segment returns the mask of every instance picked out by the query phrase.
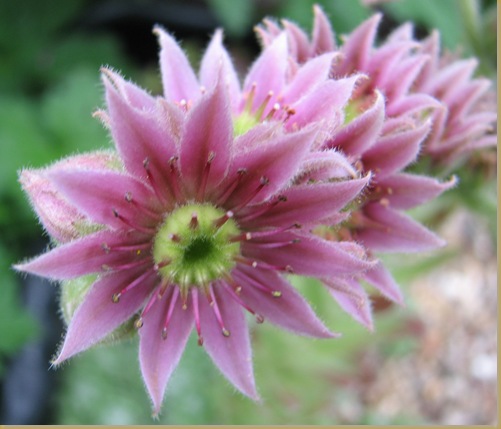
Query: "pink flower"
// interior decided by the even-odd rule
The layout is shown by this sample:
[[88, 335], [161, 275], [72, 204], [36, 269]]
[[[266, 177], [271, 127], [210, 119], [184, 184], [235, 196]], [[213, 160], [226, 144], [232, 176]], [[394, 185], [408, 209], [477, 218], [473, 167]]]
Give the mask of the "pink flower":
[[[334, 33], [327, 18], [319, 6], [314, 6], [314, 24], [311, 39], [296, 25], [287, 21], [282, 21], [289, 40], [290, 52], [297, 62], [301, 63], [317, 55], [336, 51], [339, 59], [334, 66], [332, 76], [339, 78], [355, 73], [365, 73], [369, 79], [358, 91], [359, 107], [363, 107], [363, 94], [367, 97], [375, 90], [382, 92], [385, 98], [386, 115], [392, 117], [404, 114], [431, 111], [431, 129], [423, 143], [423, 156], [430, 158], [436, 163], [449, 164], [473, 151], [496, 145], [495, 124], [497, 117], [490, 79], [472, 77], [478, 63], [476, 59], [463, 60], [441, 53], [439, 31], [434, 31], [425, 41], [414, 40], [412, 24], [406, 23], [397, 28], [379, 47], [374, 46], [377, 30], [382, 14], [377, 14], [360, 25], [348, 35], [343, 37], [343, 44], [337, 48]], [[272, 21], [265, 20], [263, 25], [257, 27], [257, 33], [265, 47], [283, 30]]]
[[[256, 30], [263, 44], [267, 46], [274, 41], [281, 31], [285, 31], [289, 41], [290, 53], [298, 65], [329, 52], [336, 55], [330, 76], [334, 81], [363, 73], [347, 105], [344, 123], [334, 129], [330, 138], [319, 148], [339, 151], [353, 163], [361, 174], [372, 173], [372, 179], [349, 218], [334, 230], [322, 228], [318, 233], [332, 240], [347, 239], [364, 245], [371, 255], [375, 252], [416, 252], [429, 250], [444, 244], [436, 235], [402, 212], [431, 200], [455, 184], [455, 179], [442, 183], [430, 177], [411, 174], [405, 171], [418, 157], [426, 140], [435, 126], [433, 119], [443, 114], [448, 108], [432, 94], [415, 91], [415, 87], [429, 60], [428, 54], [421, 52], [420, 44], [410, 36], [411, 28], [406, 24], [394, 31], [382, 45], [375, 47], [375, 40], [381, 15], [377, 14], [357, 27], [352, 33], [344, 37], [341, 47], [336, 45], [334, 34], [327, 18], [319, 7], [315, 5], [313, 29], [311, 39], [295, 24], [283, 20], [283, 30], [273, 21], [267, 20]], [[388, 298], [402, 304], [403, 298], [398, 286], [388, 270], [380, 263], [357, 276], [344, 276], [327, 279], [325, 283], [342, 308], [371, 330], [373, 326], [369, 300], [361, 284], [361, 279], [372, 285]]]
[[[292, 273], [326, 279], [360, 272], [373, 266], [362, 247], [352, 242], [334, 242], [319, 237], [311, 231], [322, 224], [341, 220], [347, 215], [339, 213], [368, 183], [369, 175], [359, 178], [345, 158], [334, 150], [316, 151], [332, 134], [331, 129], [344, 120], [343, 110], [358, 77], [328, 81], [332, 55], [321, 56], [299, 67], [294, 79], [287, 79], [287, 41], [283, 35], [260, 55], [240, 89], [234, 70], [217, 32], [203, 59], [198, 80], [179, 46], [163, 30], [157, 30], [162, 47], [160, 61], [165, 94], [155, 98], [110, 70], [103, 70], [107, 109], [96, 114], [110, 129], [118, 154], [111, 161], [102, 154], [83, 155], [65, 160], [41, 171], [24, 171], [21, 179], [43, 224], [60, 244], [48, 252], [15, 268], [59, 281], [94, 274], [98, 276], [70, 322], [56, 365], [97, 343], [133, 317], [140, 336], [139, 364], [156, 413], [160, 409], [166, 385], [180, 358], [192, 329], [218, 368], [244, 394], [257, 399], [251, 360], [251, 350], [244, 309], [260, 322], [266, 320], [299, 334], [322, 338], [335, 337], [315, 315], [311, 308], [289, 283], [283, 274]], [[95, 228], [85, 230], [71, 229], [72, 219], [84, 220]]]

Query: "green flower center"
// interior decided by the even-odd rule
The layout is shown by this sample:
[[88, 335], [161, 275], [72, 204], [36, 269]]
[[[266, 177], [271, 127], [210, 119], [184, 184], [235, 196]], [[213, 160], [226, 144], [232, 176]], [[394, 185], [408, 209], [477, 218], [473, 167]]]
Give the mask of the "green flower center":
[[153, 244], [153, 257], [159, 272], [163, 278], [172, 283], [177, 284], [183, 289], [187, 289], [192, 286], [201, 287], [223, 276], [231, 271], [235, 264], [234, 257], [240, 253], [240, 243], [231, 239], [240, 234], [237, 224], [232, 218], [232, 213], [206, 204], [189, 204], [177, 208], [168, 215], [158, 231]]

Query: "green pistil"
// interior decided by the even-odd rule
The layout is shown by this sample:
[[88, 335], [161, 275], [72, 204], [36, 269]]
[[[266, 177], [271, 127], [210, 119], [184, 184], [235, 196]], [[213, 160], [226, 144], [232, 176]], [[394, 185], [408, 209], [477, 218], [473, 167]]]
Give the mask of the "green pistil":
[[214, 280], [221, 278], [232, 270], [235, 264], [234, 259], [240, 252], [240, 242], [232, 242], [231, 238], [240, 234], [236, 222], [231, 218], [231, 214], [210, 205], [198, 204], [189, 204], [178, 208], [169, 214], [158, 231], [153, 246], [153, 257], [162, 277], [186, 290], [192, 286], [203, 286]]
[[234, 118], [233, 124], [234, 126], [234, 136], [236, 137], [244, 134], [257, 125], [259, 122], [257, 115], [253, 114], [246, 110], [245, 110]]

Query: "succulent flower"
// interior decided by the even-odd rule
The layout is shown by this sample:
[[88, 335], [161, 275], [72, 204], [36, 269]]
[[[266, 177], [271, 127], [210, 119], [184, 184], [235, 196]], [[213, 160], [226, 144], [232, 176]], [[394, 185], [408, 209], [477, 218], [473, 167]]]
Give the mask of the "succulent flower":
[[[363, 102], [375, 90], [381, 91], [385, 98], [386, 116], [393, 117], [408, 113], [427, 112], [431, 120], [431, 129], [422, 145], [422, 154], [438, 164], [450, 164], [476, 150], [497, 145], [497, 137], [494, 131], [497, 116], [491, 81], [485, 78], [472, 78], [478, 63], [476, 59], [458, 59], [449, 53], [442, 53], [440, 46], [440, 34], [435, 29], [427, 39], [420, 41], [414, 39], [412, 23], [405, 23], [392, 32], [380, 46], [376, 47], [377, 29], [382, 17], [381, 13], [375, 14], [356, 28], [348, 35], [342, 36], [343, 44], [336, 46], [334, 33], [327, 18], [319, 6], [314, 6], [314, 23], [311, 40], [304, 31], [291, 22], [281, 21], [289, 39], [290, 54], [299, 63], [328, 52], [337, 52], [338, 60], [333, 67], [332, 76], [337, 78], [347, 76], [355, 72], [366, 74], [368, 79], [359, 89], [351, 108], [364, 108]], [[270, 19], [255, 29], [261, 41], [267, 47], [283, 29]]]
[[[433, 134], [435, 124], [433, 120], [446, 112], [447, 108], [433, 93], [415, 91], [415, 87], [430, 59], [420, 44], [411, 37], [412, 29], [407, 23], [399, 27], [379, 47], [374, 46], [381, 14], [376, 14], [343, 38], [343, 43], [337, 47], [334, 34], [327, 17], [319, 7], [315, 5], [313, 30], [311, 38], [292, 22], [282, 21], [282, 27], [269, 19], [255, 29], [264, 47], [275, 41], [281, 31], [285, 31], [289, 40], [290, 54], [298, 66], [318, 56], [331, 52], [336, 54], [330, 76], [334, 80], [362, 74], [346, 106], [344, 123], [336, 128], [320, 149], [336, 150], [346, 156], [355, 166], [360, 174], [372, 173], [371, 183], [354, 205], [349, 219], [334, 228], [321, 228], [319, 233], [333, 240], [346, 239], [363, 244], [370, 254], [377, 252], [416, 252], [432, 249], [444, 244], [439, 237], [402, 212], [435, 198], [455, 184], [455, 177], [444, 183], [430, 177], [405, 172], [409, 166], [416, 161], [428, 136]], [[372, 329], [373, 325], [369, 301], [360, 282], [365, 281], [373, 286], [389, 299], [398, 303], [403, 301], [399, 287], [389, 272], [380, 261], [376, 266], [354, 277], [331, 278], [326, 284], [337, 302], [359, 322]]]
[[[289, 273], [316, 277], [324, 280], [358, 273], [373, 267], [360, 244], [327, 240], [315, 233], [315, 228], [343, 220], [348, 214], [340, 210], [353, 201], [367, 184], [371, 175], [358, 176], [348, 161], [335, 150], [318, 150], [344, 120], [345, 105], [359, 76], [336, 80], [328, 79], [332, 55], [319, 56], [298, 68], [294, 78], [288, 79], [287, 38], [281, 35], [257, 58], [241, 90], [230, 60], [221, 43], [221, 32], [216, 33], [202, 61], [198, 80], [179, 46], [167, 33], [157, 28], [161, 46], [160, 59], [164, 96], [153, 96], [109, 69], [102, 70], [108, 109], [95, 113], [110, 130], [117, 153], [96, 153], [68, 158], [44, 170], [24, 170], [20, 179], [44, 225], [56, 241], [53, 250], [15, 267], [19, 270], [63, 281], [78, 279], [79, 290], [85, 291], [81, 304], [65, 306], [65, 314], [71, 318], [63, 345], [54, 361], [55, 366], [99, 342], [132, 319], [140, 335], [140, 368], [157, 414], [160, 409], [166, 385], [181, 356], [193, 327], [201, 344], [223, 374], [244, 394], [257, 399], [251, 360], [251, 350], [245, 312], [299, 334], [322, 338], [334, 337], [287, 279]], [[87, 228], [75, 228], [75, 222], [86, 224]]]

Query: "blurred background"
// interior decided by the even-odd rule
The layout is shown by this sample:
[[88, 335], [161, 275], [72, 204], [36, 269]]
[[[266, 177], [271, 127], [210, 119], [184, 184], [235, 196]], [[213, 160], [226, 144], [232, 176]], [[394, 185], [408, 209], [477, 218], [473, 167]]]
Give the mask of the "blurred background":
[[[495, 424], [497, 417], [497, 378], [496, 151], [477, 154], [455, 171], [461, 181], [459, 187], [413, 214], [449, 240], [448, 247], [432, 254], [387, 259], [404, 291], [407, 307], [397, 307], [373, 294], [376, 332], [372, 334], [343, 314], [324, 289], [306, 279], [293, 279], [329, 327], [344, 334], [340, 340], [322, 341], [296, 337], [266, 324], [252, 328], [256, 379], [263, 403], [256, 404], [234, 391], [192, 339], [169, 386], [160, 420], [152, 420], [149, 401], [140, 377], [136, 341], [98, 347], [77, 357], [56, 372], [48, 367], [65, 330], [58, 313], [58, 287], [38, 278], [17, 276], [10, 267], [19, 260], [40, 253], [49, 244], [17, 182], [17, 171], [24, 167], [40, 167], [67, 155], [111, 146], [107, 133], [90, 114], [104, 103], [98, 67], [108, 64], [153, 93], [161, 92], [157, 61], [157, 42], [150, 29], [158, 22], [177, 37], [195, 65], [216, 26], [224, 27], [227, 47], [243, 73], [259, 50], [252, 27], [267, 15], [290, 18], [309, 31], [312, 19], [312, 0], [293, 0], [0, 0], [0, 424], [263, 424]], [[414, 20], [418, 37], [425, 37], [431, 28], [440, 28], [444, 47], [462, 56], [478, 56], [480, 73], [496, 79], [496, 2], [492, 0], [399, 0], [371, 6], [352, 0], [318, 0], [331, 19], [337, 35], [347, 33], [377, 9], [385, 13], [380, 35], [384, 36], [403, 21]]]

